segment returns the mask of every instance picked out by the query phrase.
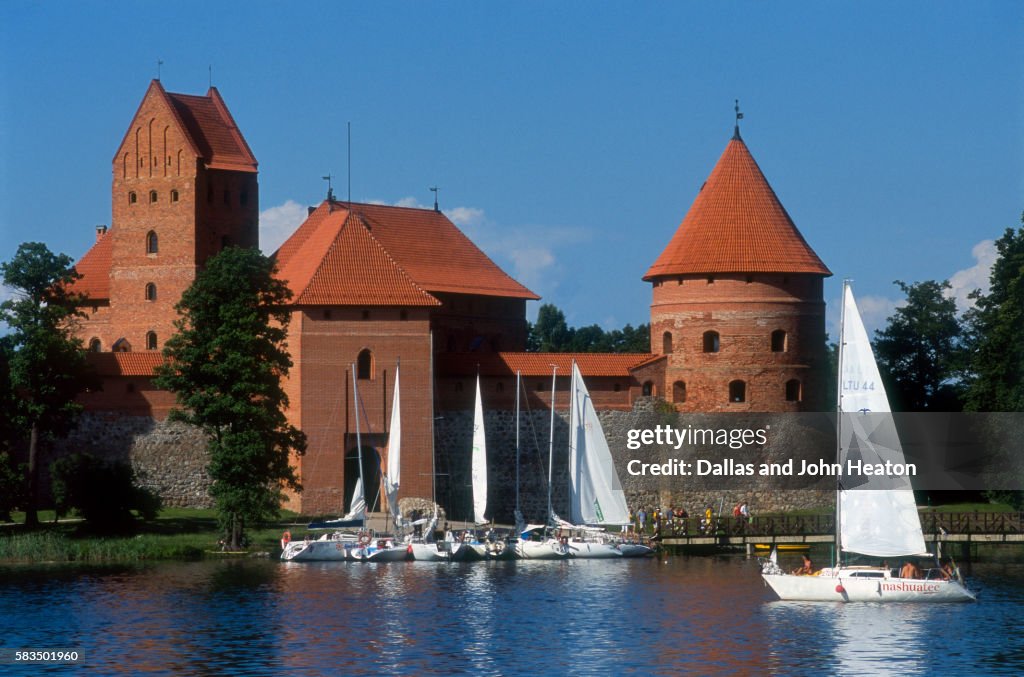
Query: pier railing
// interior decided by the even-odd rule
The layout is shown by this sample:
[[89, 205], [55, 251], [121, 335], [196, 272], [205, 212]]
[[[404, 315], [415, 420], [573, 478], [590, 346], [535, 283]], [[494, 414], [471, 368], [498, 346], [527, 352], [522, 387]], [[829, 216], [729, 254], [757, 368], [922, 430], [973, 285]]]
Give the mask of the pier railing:
[[[835, 518], [829, 514], [812, 515], [777, 515], [755, 516], [748, 520], [731, 516], [713, 517], [709, 526], [702, 517], [664, 519], [654, 526], [654, 535], [667, 542], [686, 543], [706, 542], [710, 539], [745, 542], [789, 540], [794, 538], [811, 542], [835, 535]], [[926, 540], [957, 540], [1024, 541], [1024, 512], [942, 512], [927, 510], [919, 512]]]

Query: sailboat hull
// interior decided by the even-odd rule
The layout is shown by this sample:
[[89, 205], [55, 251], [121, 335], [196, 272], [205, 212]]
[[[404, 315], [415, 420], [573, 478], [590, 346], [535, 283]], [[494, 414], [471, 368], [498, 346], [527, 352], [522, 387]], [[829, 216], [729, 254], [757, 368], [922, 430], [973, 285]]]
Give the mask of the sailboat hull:
[[959, 581], [907, 579], [884, 577], [862, 577], [859, 571], [842, 569], [837, 572], [825, 570], [818, 575], [762, 574], [764, 581], [782, 600], [795, 601], [901, 603], [958, 602], [973, 602], [976, 598]]
[[617, 559], [623, 557], [623, 552], [618, 549], [615, 545], [606, 543], [577, 541], [570, 541], [568, 545], [570, 556], [575, 559]]
[[529, 560], [550, 560], [567, 559], [571, 556], [571, 552], [568, 547], [557, 541], [549, 539], [544, 541], [519, 541], [514, 548], [518, 559]]
[[352, 559], [349, 552], [354, 543], [337, 540], [317, 540], [313, 541], [292, 541], [282, 552], [281, 559], [287, 561], [343, 561]]

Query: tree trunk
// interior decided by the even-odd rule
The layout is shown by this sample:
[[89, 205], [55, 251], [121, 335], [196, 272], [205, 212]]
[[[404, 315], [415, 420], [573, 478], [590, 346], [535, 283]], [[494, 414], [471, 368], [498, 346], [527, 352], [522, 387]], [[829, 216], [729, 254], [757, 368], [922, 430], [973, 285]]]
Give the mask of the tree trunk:
[[37, 460], [38, 454], [38, 423], [33, 423], [30, 435], [28, 466], [28, 489], [26, 498], [25, 513], [25, 524], [28, 526], [39, 526], [36, 504], [38, 492], [38, 464]]

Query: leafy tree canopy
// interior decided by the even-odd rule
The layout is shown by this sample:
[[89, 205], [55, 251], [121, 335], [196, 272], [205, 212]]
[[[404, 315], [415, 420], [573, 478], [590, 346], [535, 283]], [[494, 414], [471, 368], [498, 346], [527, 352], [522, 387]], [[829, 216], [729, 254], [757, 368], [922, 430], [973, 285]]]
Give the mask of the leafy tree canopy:
[[958, 356], [961, 348], [962, 330], [957, 315], [955, 300], [944, 293], [951, 288], [948, 282], [928, 281], [910, 284], [899, 281], [894, 282], [906, 296], [906, 303], [891, 314], [884, 329], [876, 331], [874, 349], [882, 372], [888, 381], [889, 393], [897, 410], [908, 411], [955, 411], [961, 408], [957, 396]]
[[1024, 226], [1016, 230], [1008, 229], [996, 243], [998, 255], [990, 274], [990, 287], [987, 294], [976, 296], [976, 306], [965, 315], [969, 344], [972, 348], [969, 357], [969, 380], [964, 408], [974, 411], [1013, 412], [1024, 411]]
[[628, 324], [621, 329], [606, 331], [596, 324], [578, 328], [570, 328], [567, 324], [564, 313], [552, 304], [544, 304], [539, 308], [537, 322], [530, 325], [527, 343], [527, 350], [535, 352], [636, 352], [644, 353], [650, 351], [649, 325], [645, 324], [635, 328]]
[[285, 414], [289, 402], [281, 383], [292, 365], [286, 343], [289, 315], [285, 305], [292, 296], [285, 284], [273, 277], [274, 263], [255, 249], [229, 247], [210, 260], [176, 306], [181, 318], [175, 322], [178, 331], [165, 345], [166, 364], [158, 370], [157, 386], [175, 392], [180, 407], [172, 411], [172, 418], [198, 426], [209, 434], [211, 490], [231, 547], [242, 546], [245, 524], [274, 518], [284, 497], [282, 487], [302, 490], [289, 460], [291, 452], [304, 453], [306, 436], [287, 421]]

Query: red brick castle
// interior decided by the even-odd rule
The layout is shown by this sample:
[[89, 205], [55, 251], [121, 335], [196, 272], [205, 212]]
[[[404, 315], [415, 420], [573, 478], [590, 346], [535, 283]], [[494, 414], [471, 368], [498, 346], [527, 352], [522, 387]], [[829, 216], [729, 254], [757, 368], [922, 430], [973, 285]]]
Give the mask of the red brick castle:
[[[279, 275], [294, 292], [289, 340], [294, 366], [286, 386], [291, 400], [290, 419], [308, 435], [308, 452], [296, 462], [305, 490], [289, 507], [310, 514], [342, 511], [355, 479], [355, 412], [351, 379], [358, 381], [363, 447], [381, 454], [386, 447], [395, 365], [401, 362], [403, 437], [401, 497], [431, 497], [435, 415], [471, 409], [476, 375], [480, 373], [486, 408], [512, 409], [518, 370], [529, 398], [536, 407], [548, 406], [552, 362], [566, 375], [575, 357], [598, 407], [628, 410], [640, 396], [659, 396], [682, 411], [799, 411], [819, 408], [824, 350], [824, 305], [821, 282], [830, 272], [805, 242], [736, 132], [679, 228], [643, 279], [652, 283], [651, 354], [542, 354], [526, 352], [526, 301], [540, 298], [502, 271], [440, 211], [325, 200], [275, 253]], [[172, 394], [154, 389], [150, 378], [175, 319], [173, 306], [207, 260], [227, 245], [258, 246], [258, 163], [215, 87], [202, 96], [170, 93], [153, 80], [113, 159], [111, 228], [98, 227], [96, 243], [78, 263], [78, 289], [90, 297], [79, 332], [104, 379], [104, 390], [83, 396], [88, 410], [162, 419], [173, 404]]]

